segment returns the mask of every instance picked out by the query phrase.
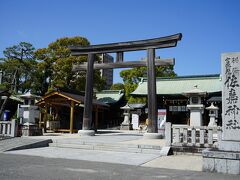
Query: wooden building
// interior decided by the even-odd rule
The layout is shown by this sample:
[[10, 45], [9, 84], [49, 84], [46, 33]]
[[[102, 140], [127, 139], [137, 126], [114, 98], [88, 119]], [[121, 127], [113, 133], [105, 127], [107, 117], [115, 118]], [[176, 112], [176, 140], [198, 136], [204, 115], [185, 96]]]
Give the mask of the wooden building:
[[98, 101], [108, 104], [110, 106], [103, 116], [104, 116], [105, 122], [101, 128], [112, 127], [120, 126], [123, 120], [123, 110], [119, 108], [123, 106], [127, 103], [124, 97], [124, 90], [104, 90], [100, 92], [98, 92], [96, 93], [96, 97]]
[[[54, 131], [63, 132], [71, 132], [69, 133], [77, 132], [77, 130], [82, 129], [83, 115], [84, 99], [83, 95], [76, 94], [60, 91], [54, 91], [47, 94], [41, 98], [41, 100], [36, 103], [41, 109], [40, 118], [39, 124], [45, 128], [45, 129], [49, 129]], [[104, 119], [102, 111], [110, 109], [108, 104], [95, 100], [93, 100], [93, 114], [94, 120], [91, 127], [96, 129], [102, 125]]]

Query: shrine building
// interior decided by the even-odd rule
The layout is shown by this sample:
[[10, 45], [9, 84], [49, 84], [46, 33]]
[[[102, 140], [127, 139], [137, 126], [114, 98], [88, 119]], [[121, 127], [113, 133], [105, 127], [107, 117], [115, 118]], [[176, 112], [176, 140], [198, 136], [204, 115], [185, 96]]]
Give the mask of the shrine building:
[[[172, 78], [156, 78], [157, 96], [157, 109], [166, 109], [167, 113], [167, 122], [171, 122], [174, 124], [189, 124], [190, 118], [189, 109], [186, 107], [189, 103], [189, 97], [185, 96], [185, 93], [191, 91], [195, 88], [203, 92], [207, 92], [205, 96], [201, 97], [201, 104], [203, 104], [204, 108], [202, 115], [203, 121], [203, 125], [208, 125], [209, 121], [209, 113], [206, 109], [206, 107], [210, 106], [212, 101], [221, 111], [221, 94], [222, 89], [221, 80], [221, 76], [218, 74], [211, 75], [205, 75], [183, 76], [179, 76]], [[147, 78], [142, 78], [142, 80], [139, 84], [135, 91], [130, 94], [136, 96], [147, 96]], [[221, 112], [218, 113], [219, 116], [218, 119], [218, 125], [221, 125]]]

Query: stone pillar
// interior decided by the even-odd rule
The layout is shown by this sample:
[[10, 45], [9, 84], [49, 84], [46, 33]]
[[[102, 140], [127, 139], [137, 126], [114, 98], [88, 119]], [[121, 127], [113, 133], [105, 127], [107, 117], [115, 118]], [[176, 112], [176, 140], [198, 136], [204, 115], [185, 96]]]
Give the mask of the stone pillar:
[[91, 129], [92, 115], [92, 109], [93, 91], [93, 76], [94, 70], [93, 68], [94, 64], [95, 54], [89, 53], [91, 54], [88, 54], [87, 70], [86, 81], [85, 90], [84, 105], [83, 122], [82, 130], [81, 130], [77, 132], [81, 135], [89, 135], [91, 136], [95, 134], [94, 130], [89, 130]]
[[165, 146], [171, 146], [172, 142], [172, 137], [173, 139], [172, 134], [172, 124], [170, 122], [166, 122], [165, 125]]
[[[240, 148], [240, 53], [232, 53], [228, 54], [223, 54], [222, 57], [222, 77], [223, 87], [222, 96], [223, 124], [222, 122], [223, 128], [223, 140], [226, 141], [238, 141]], [[240, 150], [240, 149], [232, 149], [235, 150]]]
[[11, 122], [11, 135], [10, 136], [12, 137], [16, 137], [17, 135], [17, 120], [16, 119], [12, 119]]
[[222, 141], [219, 142], [218, 150], [205, 150], [203, 153], [203, 171], [209, 171], [218, 172], [232, 174], [240, 174], [240, 53], [227, 53], [222, 55], [222, 107]]

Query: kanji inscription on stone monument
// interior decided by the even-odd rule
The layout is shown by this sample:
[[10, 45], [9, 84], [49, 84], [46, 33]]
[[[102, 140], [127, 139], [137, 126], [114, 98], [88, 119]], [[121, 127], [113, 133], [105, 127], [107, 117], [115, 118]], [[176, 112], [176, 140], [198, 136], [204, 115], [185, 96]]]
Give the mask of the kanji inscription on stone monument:
[[222, 79], [223, 89], [222, 93], [223, 119], [223, 140], [240, 140], [240, 53], [224, 53], [226, 54], [222, 54]]

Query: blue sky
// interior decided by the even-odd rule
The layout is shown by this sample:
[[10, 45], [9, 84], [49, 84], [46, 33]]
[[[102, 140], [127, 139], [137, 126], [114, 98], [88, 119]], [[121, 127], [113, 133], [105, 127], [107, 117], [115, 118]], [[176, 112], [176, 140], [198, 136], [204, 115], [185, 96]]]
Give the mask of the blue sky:
[[[2, 51], [7, 47], [17, 44], [22, 41], [29, 42], [36, 48], [41, 48], [46, 47], [50, 43], [61, 37], [82, 36], [88, 38], [91, 44], [98, 44], [122, 41], [137, 40], [160, 37], [177, 33], [182, 33], [183, 37], [176, 48], [158, 50], [156, 55], [165, 58], [176, 57], [175, 72], [179, 75], [192, 75], [213, 74], [220, 73], [220, 54], [226, 52], [233, 52], [240, 51], [240, 0], [133, 0], [34, 0], [0, 0], [0, 57], [3, 57]], [[125, 60], [137, 60], [146, 56], [146, 51], [126, 53]], [[119, 76], [119, 70], [114, 70], [114, 82], [120, 81]]]

